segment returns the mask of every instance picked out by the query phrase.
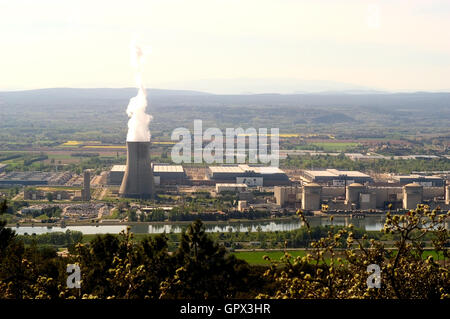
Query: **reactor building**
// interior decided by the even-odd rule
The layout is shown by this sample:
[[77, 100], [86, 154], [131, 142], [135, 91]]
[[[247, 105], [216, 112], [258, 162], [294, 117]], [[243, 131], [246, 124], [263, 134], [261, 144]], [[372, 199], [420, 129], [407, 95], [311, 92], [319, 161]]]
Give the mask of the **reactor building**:
[[119, 191], [119, 195], [122, 197], [146, 199], [154, 197], [154, 183], [150, 160], [150, 142], [135, 142], [127, 141], [127, 161], [124, 174]]

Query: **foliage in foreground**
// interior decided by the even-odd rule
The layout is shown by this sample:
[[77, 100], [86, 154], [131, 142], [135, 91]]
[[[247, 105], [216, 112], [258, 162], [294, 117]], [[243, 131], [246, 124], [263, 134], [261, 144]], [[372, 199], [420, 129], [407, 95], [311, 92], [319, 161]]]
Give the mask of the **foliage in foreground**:
[[[422, 298], [428, 299], [449, 298], [450, 288], [450, 280], [448, 264], [449, 253], [448, 242], [448, 231], [444, 227], [446, 219], [450, 216], [450, 212], [446, 214], [437, 215], [437, 211], [429, 211], [427, 206], [419, 205], [417, 209], [409, 212], [402, 216], [387, 214], [383, 232], [398, 235], [399, 239], [395, 244], [396, 250], [388, 249], [381, 242], [371, 239], [369, 247], [364, 247], [363, 242], [367, 235], [360, 240], [355, 239], [352, 225], [344, 229], [339, 230], [337, 234], [330, 231], [327, 236], [311, 243], [313, 251], [305, 256], [293, 258], [286, 252], [280, 262], [273, 261], [270, 268], [264, 275], [277, 283], [277, 291], [273, 294], [260, 294], [258, 298], [381, 298], [403, 299]], [[421, 240], [428, 232], [433, 234], [433, 246], [438, 255], [444, 259], [435, 261], [431, 255], [425, 261], [422, 257], [424, 251]], [[381, 288], [368, 288], [368, 265], [377, 265], [381, 271]], [[300, 210], [299, 216], [308, 224]], [[312, 270], [311, 265], [315, 266]]]
[[[352, 226], [329, 231], [328, 235], [317, 240], [311, 239], [312, 253], [293, 259], [287, 252], [280, 262], [273, 261], [270, 267], [251, 266], [227, 253], [224, 247], [217, 244], [206, 234], [204, 225], [199, 221], [193, 222], [181, 236], [178, 248], [173, 254], [168, 251], [167, 235], [151, 236], [141, 241], [134, 241], [132, 233], [124, 232], [119, 236], [109, 235], [96, 236], [88, 245], [79, 243], [71, 248], [69, 257], [58, 257], [54, 248], [39, 247], [35, 244], [26, 245], [0, 220], [0, 298], [26, 299], [31, 298], [128, 298], [132, 299], [145, 298], [155, 299], [194, 298], [331, 298], [448, 298], [450, 293], [450, 282], [448, 270], [448, 231], [442, 226], [449, 216], [422, 206], [404, 216], [391, 216], [388, 212], [384, 231], [397, 237], [396, 250], [386, 249], [381, 242], [371, 238], [369, 247], [364, 243], [368, 240], [355, 235]], [[78, 264], [81, 271], [81, 289], [68, 289], [66, 283], [67, 277], [66, 264]], [[371, 264], [378, 264], [381, 270], [381, 288], [367, 288], [367, 266]], [[432, 234], [434, 249], [443, 260], [423, 259], [422, 239]], [[5, 211], [7, 204], [3, 202], [1, 211]], [[299, 211], [300, 216], [307, 225], [307, 221]]]

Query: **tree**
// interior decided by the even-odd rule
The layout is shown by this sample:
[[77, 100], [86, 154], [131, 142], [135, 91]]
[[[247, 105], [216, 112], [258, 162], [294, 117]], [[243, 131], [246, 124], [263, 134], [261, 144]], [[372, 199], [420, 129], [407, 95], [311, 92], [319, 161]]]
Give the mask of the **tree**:
[[[403, 299], [418, 298], [427, 299], [450, 298], [450, 279], [447, 263], [449, 255], [449, 250], [446, 246], [448, 239], [448, 231], [443, 227], [450, 213], [437, 215], [438, 210], [429, 211], [425, 205], [419, 205], [417, 209], [413, 210], [402, 216], [396, 215], [392, 216], [389, 211], [386, 216], [386, 221], [383, 231], [398, 238], [393, 249], [388, 249], [382, 242], [372, 239], [367, 244], [367, 235], [358, 238], [353, 231], [353, 226], [346, 227], [334, 233], [330, 230], [326, 236], [311, 242], [312, 252], [303, 257], [292, 258], [287, 251], [280, 262], [272, 261], [270, 270], [264, 274], [277, 284], [277, 288], [273, 294], [259, 294], [264, 298], [366, 298]], [[377, 265], [381, 271], [381, 288], [369, 288], [367, 282], [369, 265]], [[434, 252], [444, 259], [438, 260], [431, 256], [423, 258], [424, 251], [421, 239], [430, 232], [433, 236]], [[306, 222], [304, 215], [299, 211], [300, 217]]]
[[[7, 224], [6, 220], [4, 220], [0, 219], [0, 261], [2, 260], [4, 255], [5, 251], [12, 241], [16, 238], [16, 234], [11, 228], [7, 228], [6, 225]], [[2, 200], [1, 202], [0, 200], [0, 216], [4, 214], [7, 210], [8, 209], [7, 202], [6, 200]]]
[[75, 250], [74, 262], [78, 262], [80, 265], [82, 277], [82, 291], [94, 295], [105, 298], [115, 294], [110, 283], [107, 279], [109, 274], [109, 269], [113, 268], [113, 261], [115, 257], [123, 258], [123, 252], [119, 251], [120, 245], [119, 239], [115, 236], [110, 234], [96, 236], [88, 245], [77, 244]]
[[137, 217], [136, 210], [132, 209], [130, 209], [128, 213], [129, 222], [130, 221], [135, 222], [137, 221]]
[[177, 265], [175, 274], [170, 278], [161, 284], [161, 298], [211, 298], [215, 299], [232, 298], [245, 284], [245, 274], [248, 270], [248, 266], [246, 262], [236, 259], [234, 255], [227, 255], [224, 247], [216, 244], [206, 234], [204, 225], [199, 219], [187, 227], [187, 231], [182, 234], [180, 245], [174, 256]]
[[49, 192], [46, 194], [46, 196], [48, 201], [51, 202], [52, 202], [54, 198], [53, 193]]
[[167, 237], [163, 234], [150, 238], [146, 238], [138, 244], [133, 243], [133, 234], [129, 232], [129, 227], [126, 232], [122, 232], [120, 236], [120, 244], [126, 253], [122, 257], [116, 256], [113, 261], [113, 268], [109, 270], [110, 276], [108, 280], [111, 284], [114, 295], [109, 297], [130, 299], [149, 298], [157, 299], [160, 295], [160, 290], [161, 282], [169, 277], [175, 270], [175, 265], [173, 262], [173, 258], [169, 255], [167, 247]]

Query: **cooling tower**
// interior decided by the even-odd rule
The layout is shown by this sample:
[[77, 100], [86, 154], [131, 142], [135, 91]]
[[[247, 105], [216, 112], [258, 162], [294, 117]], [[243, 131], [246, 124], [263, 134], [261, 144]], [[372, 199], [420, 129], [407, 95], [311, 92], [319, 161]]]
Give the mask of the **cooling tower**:
[[150, 161], [150, 142], [131, 142], [127, 141], [127, 162], [125, 171], [119, 193], [120, 197], [139, 198], [152, 198], [154, 194], [154, 184]]

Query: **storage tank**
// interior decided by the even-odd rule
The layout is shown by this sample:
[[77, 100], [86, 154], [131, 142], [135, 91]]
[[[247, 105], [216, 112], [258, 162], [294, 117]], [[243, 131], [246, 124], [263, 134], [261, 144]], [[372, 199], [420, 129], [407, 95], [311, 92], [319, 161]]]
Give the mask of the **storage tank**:
[[412, 209], [416, 209], [418, 204], [421, 204], [423, 200], [423, 186], [417, 183], [412, 183], [405, 185], [403, 188], [403, 208], [406, 209], [410, 210]]
[[363, 184], [355, 183], [349, 184], [351, 185], [346, 186], [346, 202], [349, 203], [353, 203], [358, 204], [359, 202], [360, 193], [363, 193], [365, 190], [365, 186], [361, 185]]
[[321, 208], [321, 195], [322, 187], [318, 184], [314, 183], [310, 183], [303, 186], [302, 199], [302, 209], [305, 210], [320, 210]]
[[120, 197], [137, 198], [145, 199], [154, 197], [154, 183], [150, 160], [150, 142], [131, 142], [127, 141], [127, 162], [125, 171], [119, 192]]
[[446, 205], [450, 205], [450, 185], [447, 185], [446, 188], [445, 197], [445, 201]]

